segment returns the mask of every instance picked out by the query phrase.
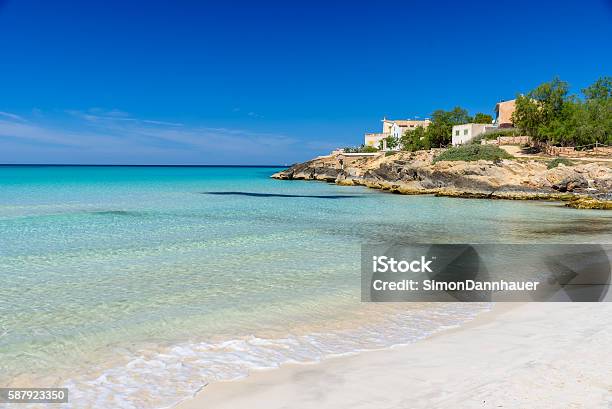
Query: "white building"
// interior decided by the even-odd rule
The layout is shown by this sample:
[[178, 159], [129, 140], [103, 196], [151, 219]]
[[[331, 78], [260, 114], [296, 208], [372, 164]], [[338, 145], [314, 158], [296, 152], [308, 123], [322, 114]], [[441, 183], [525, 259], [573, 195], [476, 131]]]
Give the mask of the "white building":
[[452, 127], [452, 145], [454, 146], [461, 145], [467, 143], [479, 135], [491, 130], [496, 129], [496, 125], [490, 124], [485, 124], [467, 123], [469, 124], [456, 125]]
[[[398, 139], [408, 130], [412, 130], [418, 127], [428, 127], [431, 121], [429, 119], [421, 120], [391, 120], [383, 117], [382, 124], [382, 133], [365, 133], [364, 145], [379, 148], [381, 141], [390, 136], [392, 136]], [[385, 146], [383, 149], [388, 150]]]
[[391, 134], [379, 133], [366, 133], [365, 135], [365, 139], [364, 143], [366, 147], [367, 146], [378, 148], [383, 140], [385, 138], [389, 136]]
[[399, 138], [403, 135], [405, 131], [409, 130], [413, 130], [418, 127], [422, 127], [426, 128], [432, 122], [428, 119], [422, 120], [391, 120], [384, 118], [383, 121], [383, 133], [387, 132], [395, 137]]

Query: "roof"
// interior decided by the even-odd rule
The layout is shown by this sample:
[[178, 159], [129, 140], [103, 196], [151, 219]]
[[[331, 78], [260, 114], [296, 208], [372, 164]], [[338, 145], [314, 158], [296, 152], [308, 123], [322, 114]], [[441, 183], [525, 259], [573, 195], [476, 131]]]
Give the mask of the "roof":
[[390, 122], [394, 123], [401, 127], [404, 126], [408, 126], [410, 125], [427, 123], [431, 122], [429, 119], [419, 120], [414, 119], [414, 120], [409, 119], [405, 120], [399, 120], [383, 119], [383, 121]]
[[503, 100], [496, 103], [495, 108], [499, 107], [499, 105], [504, 104], [515, 104], [516, 99], [512, 99], [510, 100]]
[[487, 127], [498, 127], [494, 124], [486, 123], [487, 124], [479, 123], [464, 123], [466, 124], [461, 124], [453, 125], [453, 129], [457, 127], [468, 126], [473, 126], [475, 125]]

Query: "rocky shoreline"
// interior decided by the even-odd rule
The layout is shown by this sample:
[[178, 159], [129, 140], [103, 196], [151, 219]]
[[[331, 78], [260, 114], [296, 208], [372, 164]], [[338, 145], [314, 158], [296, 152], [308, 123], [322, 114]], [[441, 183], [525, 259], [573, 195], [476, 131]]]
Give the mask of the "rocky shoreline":
[[519, 200], [548, 200], [565, 201], [568, 207], [595, 209], [612, 209], [612, 170], [609, 162], [597, 162], [568, 166], [562, 164], [549, 170], [546, 161], [526, 159], [491, 161], [432, 161], [438, 152], [433, 151], [399, 152], [389, 155], [381, 154], [373, 156], [330, 155], [294, 165], [287, 169], [272, 175], [273, 178], [287, 180], [315, 180], [344, 185], [359, 185], [400, 194], [430, 194], [453, 197]]

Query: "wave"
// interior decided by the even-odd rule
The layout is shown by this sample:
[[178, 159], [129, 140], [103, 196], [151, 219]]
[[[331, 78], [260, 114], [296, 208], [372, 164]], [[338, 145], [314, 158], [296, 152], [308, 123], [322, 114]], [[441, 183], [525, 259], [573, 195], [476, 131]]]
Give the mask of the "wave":
[[263, 338], [252, 335], [216, 342], [187, 342], [164, 348], [143, 349], [126, 357], [125, 364], [101, 371], [95, 375], [75, 377], [65, 382], [63, 386], [69, 388], [71, 402], [79, 402], [79, 407], [137, 409], [170, 407], [193, 395], [210, 383], [235, 380], [248, 376], [252, 371], [273, 369], [287, 363], [315, 363], [327, 358], [387, 348], [415, 342], [443, 330], [458, 326], [474, 318], [477, 314], [490, 309], [491, 304], [453, 303], [395, 313], [373, 324], [364, 324], [356, 328], [333, 331], [312, 331], [306, 334], [289, 334], [283, 337]]

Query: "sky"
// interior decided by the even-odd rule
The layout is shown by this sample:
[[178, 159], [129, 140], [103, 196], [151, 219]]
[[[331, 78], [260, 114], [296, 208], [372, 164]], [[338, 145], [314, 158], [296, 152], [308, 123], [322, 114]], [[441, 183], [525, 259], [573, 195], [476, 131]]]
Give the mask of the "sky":
[[97, 164], [187, 164], [284, 165], [328, 153], [334, 148], [362, 144], [364, 132], [380, 132], [382, 118], [426, 118], [436, 109], [449, 109], [459, 105], [471, 111], [491, 114], [496, 101], [511, 98], [557, 76], [569, 83], [574, 94], [601, 76], [612, 75], [612, 0], [556, 1], [517, 0], [511, 1], [282, 1], [66, 1], [0, 0], [0, 163]]

